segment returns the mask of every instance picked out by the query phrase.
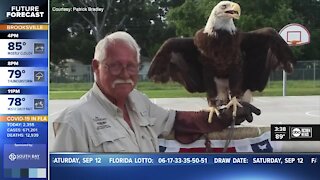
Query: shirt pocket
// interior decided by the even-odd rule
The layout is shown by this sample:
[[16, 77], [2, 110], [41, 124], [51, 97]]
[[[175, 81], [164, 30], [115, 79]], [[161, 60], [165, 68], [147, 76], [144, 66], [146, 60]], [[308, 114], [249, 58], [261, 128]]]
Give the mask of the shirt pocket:
[[103, 132], [100, 132], [91, 138], [96, 149], [102, 149], [103, 152], [126, 152], [128, 149], [127, 144], [128, 144], [127, 140], [128, 141], [127, 137], [123, 134], [120, 133], [114, 129], [111, 129], [111, 128]]
[[142, 119], [139, 123], [140, 130], [141, 142], [142, 147], [141, 150], [143, 152], [158, 152], [158, 147], [157, 136], [153, 129], [153, 122], [151, 119], [145, 120], [147, 119]]

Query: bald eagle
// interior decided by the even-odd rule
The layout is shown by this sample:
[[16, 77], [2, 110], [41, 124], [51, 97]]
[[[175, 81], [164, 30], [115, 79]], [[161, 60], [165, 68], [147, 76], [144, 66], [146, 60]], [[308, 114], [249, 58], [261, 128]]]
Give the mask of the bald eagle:
[[204, 28], [197, 31], [194, 37], [188, 38], [171, 38], [165, 41], [156, 54], [153, 59], [148, 73], [148, 77], [157, 82], [167, 82], [171, 79], [181, 84], [190, 92], [206, 92], [208, 103], [211, 108], [209, 122], [211, 119], [213, 111], [219, 115], [217, 107], [222, 105], [233, 106], [233, 115], [235, 116], [237, 106], [241, 106], [238, 101], [241, 100], [250, 102], [252, 96], [251, 91], [263, 91], [266, 86], [271, 71], [280, 67], [289, 73], [293, 71], [294, 56], [292, 52], [287, 44], [277, 32], [277, 31], [269, 27], [247, 32], [242, 32], [235, 27], [233, 19], [239, 19], [241, 12], [240, 6], [236, 3], [228, 1], [220, 1], [213, 9]]

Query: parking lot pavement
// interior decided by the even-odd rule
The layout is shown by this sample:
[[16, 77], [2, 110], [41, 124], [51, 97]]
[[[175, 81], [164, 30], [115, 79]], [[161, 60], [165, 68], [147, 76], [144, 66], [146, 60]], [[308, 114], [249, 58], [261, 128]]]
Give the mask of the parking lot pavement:
[[[260, 116], [254, 116], [254, 121], [251, 123], [244, 123], [244, 125], [255, 126], [269, 126], [272, 124], [320, 124], [320, 96], [292, 96], [280, 97], [256, 97], [253, 99], [252, 104], [261, 109], [262, 113]], [[159, 98], [157, 99], [151, 99], [151, 101], [166, 109], [185, 110], [201, 110], [207, 108], [207, 102], [205, 98]], [[283, 152], [320, 152], [320, 141], [315, 142], [305, 141], [298, 142], [283, 142]], [[51, 124], [50, 122], [60, 111], [76, 102], [76, 100], [50, 100], [49, 105], [49, 124]], [[51, 129], [49, 126], [49, 132]]]
[[[282, 124], [320, 124], [320, 96], [288, 96], [286, 97], [257, 97], [253, 99], [252, 104], [261, 109], [262, 113], [260, 116], [255, 116], [252, 125], [259, 125]], [[205, 98], [162, 98], [160, 99], [152, 99], [152, 101], [162, 107], [170, 109], [185, 110], [199, 110], [207, 108], [207, 102]]]

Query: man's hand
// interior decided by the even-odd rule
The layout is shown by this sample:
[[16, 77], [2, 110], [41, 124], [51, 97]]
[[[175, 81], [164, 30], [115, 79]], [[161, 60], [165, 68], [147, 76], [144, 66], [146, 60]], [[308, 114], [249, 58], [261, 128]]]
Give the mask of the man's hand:
[[[182, 143], [190, 143], [200, 138], [204, 133], [208, 133], [216, 131], [221, 131], [231, 125], [233, 120], [232, 110], [228, 109], [222, 109], [219, 117], [213, 116], [212, 124], [207, 121], [209, 113], [203, 111], [197, 112], [193, 112], [177, 111], [174, 125], [175, 135], [176, 140]], [[244, 121], [252, 122], [253, 118], [252, 113], [257, 114], [255, 115], [260, 115], [261, 111], [257, 108], [249, 103], [241, 102], [243, 106], [242, 108], [238, 108], [237, 113], [236, 120], [235, 124], [239, 125]]]

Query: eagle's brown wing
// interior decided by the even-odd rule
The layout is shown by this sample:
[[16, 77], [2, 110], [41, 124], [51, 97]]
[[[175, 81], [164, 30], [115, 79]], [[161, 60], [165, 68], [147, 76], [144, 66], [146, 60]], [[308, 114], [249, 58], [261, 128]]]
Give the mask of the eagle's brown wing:
[[200, 58], [200, 53], [197, 49], [193, 42], [193, 38], [171, 38], [166, 40], [160, 48], [153, 59], [148, 73], [148, 77], [156, 82], [160, 82], [164, 83], [169, 81], [170, 79], [174, 81], [178, 82], [184, 86], [189, 92], [205, 92], [204, 85], [202, 74], [202, 66], [197, 58]]
[[283, 68], [287, 72], [293, 72], [293, 65], [295, 62], [291, 49], [278, 33], [278, 32], [271, 28], [263, 28], [258, 30], [242, 33], [241, 34], [241, 42], [240, 42], [242, 54], [243, 62], [243, 87], [242, 87], [244, 91], [248, 89], [252, 91], [262, 91], [266, 86], [271, 71], [279, 67]]

